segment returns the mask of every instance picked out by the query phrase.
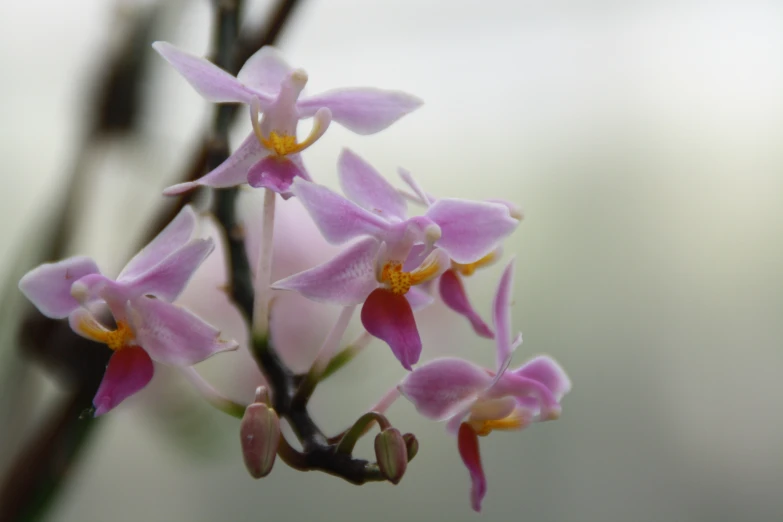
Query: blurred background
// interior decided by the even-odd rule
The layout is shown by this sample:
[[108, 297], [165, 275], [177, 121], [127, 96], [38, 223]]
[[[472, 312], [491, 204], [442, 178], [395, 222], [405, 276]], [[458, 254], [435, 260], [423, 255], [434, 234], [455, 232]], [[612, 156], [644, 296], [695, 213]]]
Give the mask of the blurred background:
[[[513, 363], [539, 353], [551, 353], [568, 371], [574, 383], [560, 420], [480, 440], [489, 487], [482, 515], [486, 520], [565, 521], [783, 521], [783, 383], [783, 277], [783, 4], [778, 2], [612, 1], [513, 2], [308, 0], [295, 11], [278, 44], [292, 64], [308, 70], [310, 93], [343, 86], [366, 85], [406, 90], [425, 99], [425, 106], [378, 135], [359, 138], [336, 125], [304, 156], [317, 180], [336, 188], [335, 162], [343, 145], [352, 148], [396, 183], [396, 166], [408, 168], [430, 192], [440, 196], [511, 199], [524, 207], [526, 219], [506, 245], [506, 259], [516, 256], [514, 323], [526, 338]], [[20, 358], [9, 311], [25, 305], [15, 286], [66, 190], [71, 169], [101, 173], [79, 190], [78, 233], [64, 252], [93, 255], [110, 274], [124, 264], [162, 200], [157, 194], [184, 170], [212, 114], [205, 102], [144, 43], [139, 52], [149, 54], [138, 133], [106, 140], [86, 158], [77, 159], [102, 68], [134, 16], [155, 12], [147, 38], [167, 40], [202, 56], [210, 48], [211, 8], [206, 0], [153, 1], [0, 2], [0, 156], [3, 160], [0, 196], [0, 273], [7, 274], [0, 360], [0, 470], [5, 470], [60, 392], [50, 373]], [[295, 473], [279, 461], [271, 476], [256, 482], [246, 474], [238, 446], [238, 422], [195, 401], [192, 392], [161, 372], [149, 388], [126, 402], [100, 423], [51, 510], [49, 520], [60, 522], [156, 520], [475, 520], [468, 498], [469, 480], [452, 438], [401, 400], [388, 413], [396, 427], [417, 434], [421, 448], [401, 484], [351, 485], [322, 473]], [[330, 433], [343, 429], [404, 375], [387, 349], [375, 341], [354, 363], [318, 388], [311, 408], [315, 417]], [[494, 345], [475, 337], [467, 324], [437, 304], [420, 315], [426, 359], [451, 352], [490, 366]], [[238, 396], [252, 394], [252, 377], [237, 384], [245, 359], [239, 354], [218, 357], [199, 367], [215, 384]], [[486, 318], [503, 262], [467, 280], [475, 305]], [[246, 20], [261, 20], [271, 4], [266, 0], [247, 0]], [[234, 128], [236, 143], [250, 131], [245, 117]], [[358, 449], [370, 458], [371, 436]]]

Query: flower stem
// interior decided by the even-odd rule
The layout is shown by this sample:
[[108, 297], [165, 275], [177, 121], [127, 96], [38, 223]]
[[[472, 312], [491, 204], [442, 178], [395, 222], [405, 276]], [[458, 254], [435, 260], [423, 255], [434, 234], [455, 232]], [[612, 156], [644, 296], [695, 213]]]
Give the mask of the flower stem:
[[345, 434], [342, 438], [335, 451], [338, 453], [350, 454], [358, 441], [363, 435], [367, 433], [372, 426], [374, 422], [378, 422], [380, 429], [383, 430], [390, 428], [392, 426], [383, 414], [374, 411], [370, 411], [359, 418], [349, 430]]
[[194, 367], [185, 367], [180, 369], [182, 374], [193, 386], [196, 390], [210, 405], [227, 414], [240, 419], [243, 417], [246, 406], [227, 398], [219, 392], [197, 372]]
[[255, 283], [255, 297], [253, 321], [253, 334], [257, 336], [267, 336], [269, 328], [269, 306], [271, 295], [270, 289], [274, 232], [276, 193], [265, 188], [263, 207], [263, 224]]
[[342, 309], [335, 323], [322, 344], [314, 362], [297, 391], [294, 402], [299, 402], [306, 403], [320, 380], [321, 376], [329, 364], [346, 330], [356, 306], [347, 306]]
[[319, 381], [322, 381], [331, 376], [354, 359], [357, 355], [363, 351], [374, 337], [365, 330], [357, 338], [336, 354], [330, 359], [320, 376]]
[[390, 389], [387, 393], [383, 395], [379, 401], [371, 409], [371, 411], [376, 412], [383, 414], [387, 411], [390, 406], [399, 398], [401, 394], [396, 385]]

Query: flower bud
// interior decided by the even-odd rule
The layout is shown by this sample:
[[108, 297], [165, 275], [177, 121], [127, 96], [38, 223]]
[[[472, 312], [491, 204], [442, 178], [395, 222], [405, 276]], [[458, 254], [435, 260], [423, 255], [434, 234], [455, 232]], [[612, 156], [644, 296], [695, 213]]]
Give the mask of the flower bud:
[[247, 469], [253, 478], [262, 478], [271, 472], [275, 459], [281, 436], [279, 419], [274, 409], [269, 408], [266, 404], [254, 403], [246, 408], [240, 427], [240, 439], [244, 461]]
[[414, 434], [409, 433], [402, 435], [406, 445], [408, 463], [415, 457], [418, 452], [419, 444]]
[[381, 473], [390, 481], [394, 484], [398, 484], [404, 474], [407, 467], [408, 457], [406, 442], [398, 430], [394, 428], [388, 428], [377, 435], [375, 439], [375, 450], [377, 462]]

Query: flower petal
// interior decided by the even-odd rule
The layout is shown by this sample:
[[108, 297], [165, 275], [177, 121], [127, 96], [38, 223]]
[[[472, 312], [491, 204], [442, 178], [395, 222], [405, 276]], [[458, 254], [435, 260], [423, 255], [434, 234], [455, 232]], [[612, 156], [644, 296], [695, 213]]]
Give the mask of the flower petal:
[[550, 420], [559, 418], [562, 409], [557, 399], [550, 389], [543, 383], [531, 378], [515, 375], [511, 372], [505, 372], [490, 389], [486, 391], [484, 396], [489, 399], [511, 396], [516, 398], [520, 405], [524, 406], [533, 416], [539, 416], [539, 420]]
[[142, 346], [155, 361], [177, 366], [191, 366], [219, 352], [236, 349], [238, 343], [220, 339], [220, 331], [205, 322], [187, 310], [172, 304], [154, 298], [142, 297], [127, 303], [127, 313], [131, 320], [138, 344]]
[[288, 192], [295, 177], [301, 174], [297, 165], [287, 157], [281, 157], [274, 155], [266, 156], [266, 157], [251, 167], [247, 174], [247, 180], [250, 185], [255, 188], [267, 188], [275, 192], [280, 194]]
[[563, 396], [571, 390], [572, 384], [570, 379], [563, 368], [553, 359], [549, 356], [541, 355], [532, 359], [519, 368], [509, 372], [515, 376], [536, 380], [546, 386], [552, 393], [557, 401], [561, 400]]
[[346, 148], [342, 152], [338, 160], [338, 172], [341, 188], [348, 198], [367, 210], [402, 220], [406, 219], [407, 205], [402, 195], [369, 164], [353, 152]]
[[313, 115], [319, 108], [326, 107], [332, 111], [332, 119], [350, 130], [359, 134], [372, 134], [383, 130], [402, 117], [421, 106], [423, 102], [419, 98], [400, 91], [383, 90], [372, 88], [345, 88], [329, 91], [303, 99], [297, 103], [301, 117], [307, 117]]
[[501, 277], [493, 303], [493, 318], [496, 335], [496, 367], [499, 368], [510, 357], [513, 351], [511, 339], [511, 294], [513, 282], [514, 260], [512, 259], [505, 269]]
[[494, 337], [493, 332], [473, 308], [469, 301], [461, 280], [454, 270], [448, 270], [440, 276], [439, 285], [439, 289], [442, 300], [448, 307], [468, 319], [477, 335], [490, 339]]
[[95, 408], [94, 414], [96, 417], [106, 413], [120, 404], [123, 400], [144, 388], [153, 377], [154, 367], [149, 355], [142, 348], [135, 346], [129, 346], [116, 351], [109, 360], [103, 379], [93, 400]]
[[311, 216], [326, 240], [333, 244], [340, 244], [354, 238], [367, 235], [377, 237], [381, 237], [389, 228], [388, 223], [380, 217], [362, 208], [351, 201], [323, 186], [296, 178], [290, 190], [301, 202]]
[[201, 96], [211, 102], [219, 103], [236, 102], [250, 104], [257, 98], [264, 108], [272, 101], [269, 96], [251, 89], [244, 85], [236, 78], [204, 58], [185, 52], [166, 42], [159, 41], [152, 44], [153, 48], [181, 74]]
[[282, 83], [288, 76], [292, 70], [277, 49], [271, 46], [264, 46], [253, 54], [245, 63], [237, 75], [237, 79], [243, 84], [257, 91], [261, 91], [273, 98], [278, 94]]
[[427, 307], [435, 300], [427, 291], [423, 290], [419, 287], [411, 287], [405, 295], [413, 311], [417, 311]]
[[435, 201], [435, 198], [425, 192], [418, 183], [409, 171], [400, 167], [398, 170], [398, 174], [403, 181], [408, 185], [417, 197], [419, 203], [428, 207]]
[[83, 337], [96, 342], [105, 343], [107, 335], [111, 331], [98, 321], [91, 311], [86, 308], [80, 307], [73, 311], [68, 317], [69, 325], [74, 332]]
[[197, 222], [197, 217], [191, 205], [186, 205], [168, 225], [148, 244], [128, 262], [116, 279], [119, 282], [135, 278], [145, 273], [187, 242], [193, 233]]
[[412, 370], [412, 365], [418, 362], [422, 349], [422, 345], [411, 307], [404, 295], [398, 295], [384, 289], [376, 289], [367, 298], [361, 311], [362, 324], [370, 334], [385, 341], [405, 369]]
[[48, 263], [40, 265], [23, 276], [18, 285], [23, 294], [34, 304], [42, 314], [48, 317], [57, 319], [66, 317], [73, 311], [79, 307], [79, 303], [71, 294], [71, 288], [74, 282], [87, 275], [100, 273], [97, 264], [89, 257], [73, 257], [54, 263]]
[[123, 281], [128, 291], [128, 299], [143, 295], [152, 295], [169, 302], [174, 301], [184, 289], [193, 274], [214, 249], [214, 241], [211, 237], [204, 239], [194, 239], [171, 254], [149, 270], [133, 280]]
[[461, 457], [470, 474], [472, 483], [471, 488], [471, 504], [474, 511], [480, 512], [483, 499], [487, 491], [487, 485], [485, 476], [482, 465], [477, 435], [468, 423], [464, 423], [459, 427], [458, 438], [458, 448]]
[[251, 167], [270, 153], [260, 145], [254, 133], [251, 133], [243, 142], [224, 162], [207, 174], [197, 180], [173, 185], [164, 190], [163, 194], [167, 196], [177, 195], [188, 191], [200, 186], [207, 186], [215, 188], [223, 188], [237, 186], [247, 182], [248, 172]]
[[436, 200], [428, 209], [425, 215], [440, 226], [442, 234], [436, 245], [447, 250], [452, 259], [460, 263], [469, 263], [479, 260], [497, 247], [501, 241], [515, 229], [519, 222], [510, 216], [508, 208], [502, 204], [479, 201], [473, 201], [449, 198]]
[[440, 358], [427, 363], [416, 369], [405, 377], [399, 386], [401, 393], [413, 403], [419, 413], [430, 419], [438, 421], [444, 420], [452, 416], [457, 412], [471, 406], [477, 398], [478, 394], [484, 390], [492, 381], [492, 377], [482, 368], [462, 359], [452, 358]]
[[378, 287], [378, 283], [375, 277], [375, 260], [379, 247], [378, 241], [372, 238], [368, 238], [352, 245], [329, 261], [313, 268], [293, 275], [273, 283], [272, 288], [295, 291], [307, 298], [312, 300], [336, 304], [343, 306], [355, 305], [364, 301], [370, 293]]

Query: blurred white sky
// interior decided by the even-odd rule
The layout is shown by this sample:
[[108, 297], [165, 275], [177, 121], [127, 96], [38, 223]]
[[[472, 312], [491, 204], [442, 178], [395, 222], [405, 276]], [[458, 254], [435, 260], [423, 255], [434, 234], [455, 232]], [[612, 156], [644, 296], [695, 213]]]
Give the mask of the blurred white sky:
[[[413, 171], [430, 191], [443, 195], [511, 198], [524, 205], [527, 217], [507, 249], [518, 258], [515, 319], [526, 339], [518, 358], [545, 350], [561, 360], [576, 384], [559, 422], [482, 440], [490, 486], [484, 518], [546, 521], [781, 520], [783, 507], [778, 494], [783, 483], [783, 418], [779, 406], [783, 301], [783, 174], [783, 5], [779, 2], [627, 1], [519, 2], [310, 0], [303, 5], [280, 45], [292, 63], [309, 71], [311, 92], [347, 85], [372, 85], [407, 90], [425, 99], [426, 106], [378, 136], [357, 137], [335, 126], [307, 155], [317, 179], [334, 184], [334, 165], [342, 145], [351, 147], [391, 177], [399, 164]], [[257, 520], [264, 512], [278, 520], [334, 517], [420, 520], [429, 517], [474, 520], [467, 501], [468, 480], [451, 441], [403, 404], [392, 410], [395, 422], [420, 435], [422, 450], [400, 486], [352, 488], [323, 475], [294, 473], [282, 466], [260, 484], [245, 477], [236, 448], [228, 446], [224, 459], [194, 461], [142, 421], [143, 398], [114, 415], [67, 494], [56, 520]], [[112, 9], [106, 0], [77, 2], [0, 2], [0, 67], [0, 150], [5, 163], [0, 194], [0, 234], [10, 246], [25, 241], [30, 228], [21, 226], [55, 198], [76, 142], [85, 84], [111, 31]], [[139, 169], [142, 182], [167, 184], [153, 175], [172, 175], [205, 118], [205, 105], [178, 76], [159, 63], [149, 88], [159, 94], [147, 119], [146, 157], [121, 168]], [[388, 355], [376, 345], [372, 356], [358, 361], [341, 382], [328, 383], [314, 405], [335, 430], [401, 376]], [[209, 9], [207, 1], [179, 1], [187, 16], [158, 36], [198, 53], [208, 48]], [[453, 345], [470, 334], [464, 327], [424, 331], [427, 346]], [[480, 306], [487, 310], [496, 270], [470, 281]], [[477, 360], [490, 361], [489, 344], [460, 347]], [[228, 434], [232, 420], [209, 417]], [[14, 252], [8, 247], [0, 258], [1, 269]], [[110, 256], [106, 245], [92, 253]]]

